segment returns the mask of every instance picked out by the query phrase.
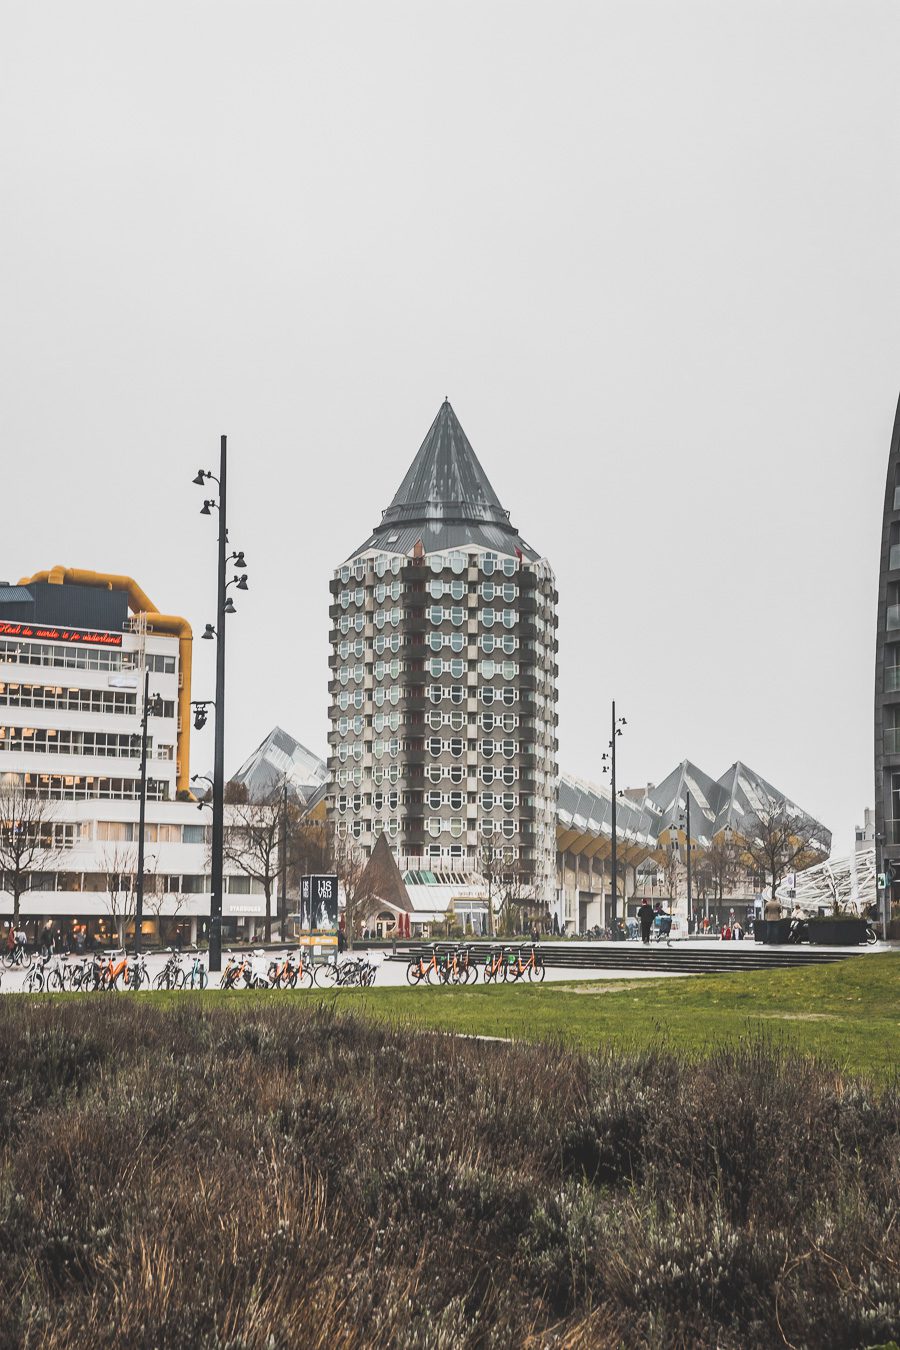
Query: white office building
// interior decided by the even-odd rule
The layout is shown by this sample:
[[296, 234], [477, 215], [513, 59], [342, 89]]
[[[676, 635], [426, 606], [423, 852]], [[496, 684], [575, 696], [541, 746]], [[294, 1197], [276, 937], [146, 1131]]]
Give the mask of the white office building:
[[[199, 808], [190, 791], [191, 668], [192, 632], [186, 620], [160, 613], [131, 578], [56, 568], [13, 585], [0, 583], [0, 919], [13, 915], [16, 889], [20, 889], [19, 913], [28, 928], [50, 920], [69, 931], [84, 925], [92, 936], [120, 939], [133, 932], [138, 839], [144, 670], [149, 669], [149, 696], [143, 933], [168, 939], [179, 926], [185, 940], [200, 937], [210, 909], [209, 809]], [[223, 904], [226, 935], [244, 929], [266, 913], [261, 883], [237, 872], [226, 876]], [[23, 865], [17, 864], [13, 838], [30, 830], [40, 835], [40, 851], [27, 850]]]

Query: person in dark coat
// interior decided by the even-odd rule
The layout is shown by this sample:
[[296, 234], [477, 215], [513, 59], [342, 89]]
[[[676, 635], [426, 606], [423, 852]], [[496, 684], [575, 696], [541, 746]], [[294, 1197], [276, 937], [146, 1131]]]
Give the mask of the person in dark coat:
[[654, 921], [655, 913], [653, 907], [646, 899], [638, 909], [637, 916], [640, 924], [641, 934], [641, 939], [644, 945], [649, 945], [652, 926]]

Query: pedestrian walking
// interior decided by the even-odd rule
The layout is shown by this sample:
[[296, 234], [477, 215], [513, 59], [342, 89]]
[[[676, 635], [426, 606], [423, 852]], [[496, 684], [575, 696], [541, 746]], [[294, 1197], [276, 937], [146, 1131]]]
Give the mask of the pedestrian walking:
[[641, 932], [641, 939], [644, 945], [649, 945], [651, 930], [655, 916], [655, 912], [649, 901], [645, 900], [637, 911], [637, 916], [640, 924]]
[[43, 955], [49, 960], [53, 950], [53, 931], [51, 922], [49, 921], [42, 927], [40, 938], [40, 948]]

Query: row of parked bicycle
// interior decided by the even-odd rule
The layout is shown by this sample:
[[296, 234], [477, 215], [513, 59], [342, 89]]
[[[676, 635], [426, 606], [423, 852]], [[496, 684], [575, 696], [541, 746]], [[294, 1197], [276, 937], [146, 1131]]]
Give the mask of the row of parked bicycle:
[[266, 954], [260, 951], [236, 955], [230, 952], [222, 973], [221, 987], [225, 989], [256, 988], [261, 989], [329, 988], [374, 985], [379, 966], [364, 957], [347, 956], [315, 962], [302, 950], [295, 953], [289, 953], [271, 958], [263, 972]]
[[523, 947], [492, 946], [480, 963], [470, 947], [465, 945], [446, 951], [439, 951], [436, 943], [430, 945], [430, 958], [420, 955], [409, 962], [406, 973], [407, 982], [414, 986], [424, 983], [432, 985], [463, 985], [477, 981], [480, 969], [485, 983], [514, 982], [526, 978], [532, 982], [543, 982], [545, 970], [542, 958], [535, 945]]
[[[144, 955], [134, 956], [120, 949], [75, 959], [62, 955], [2, 963], [7, 969], [18, 968], [25, 972], [22, 988], [29, 993], [54, 992], [83, 992], [113, 990], [204, 990], [210, 981], [205, 956], [198, 952], [183, 954], [169, 951], [164, 965], [151, 980]], [[243, 954], [228, 953], [220, 984], [223, 989], [282, 989], [369, 986], [375, 983], [378, 966], [363, 957], [350, 956], [314, 963], [301, 951], [268, 958], [262, 950]]]
[[[42, 956], [21, 966], [26, 972], [22, 987], [28, 993], [55, 992], [78, 992], [126, 989], [141, 990], [150, 988], [150, 977], [144, 956], [129, 956], [123, 951], [98, 953], [73, 960], [64, 955], [54, 957]], [[202, 966], [203, 985], [199, 983], [200, 975], [196, 976], [198, 982], [194, 987], [205, 987], [206, 971]]]

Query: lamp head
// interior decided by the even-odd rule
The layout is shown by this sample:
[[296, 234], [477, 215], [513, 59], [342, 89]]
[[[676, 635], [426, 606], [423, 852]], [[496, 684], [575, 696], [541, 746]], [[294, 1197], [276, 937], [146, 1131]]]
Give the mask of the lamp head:
[[201, 636], [201, 640], [212, 640], [216, 635], [213, 625], [206, 623], [205, 630]]
[[236, 588], [239, 590], [246, 591], [248, 590], [247, 575], [243, 574], [235, 579]]
[[211, 507], [215, 504], [210, 499], [205, 499], [200, 513], [207, 516], [211, 514]]
[[234, 554], [233, 560], [235, 567], [239, 569], [247, 567], [243, 551], [239, 551]]
[[195, 485], [204, 485], [205, 481], [205, 473], [201, 468], [195, 477], [192, 481]]
[[224, 607], [224, 612], [227, 614], [232, 614], [236, 612], [236, 610], [230, 597], [229, 596], [226, 600]]

